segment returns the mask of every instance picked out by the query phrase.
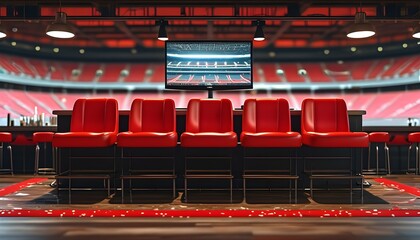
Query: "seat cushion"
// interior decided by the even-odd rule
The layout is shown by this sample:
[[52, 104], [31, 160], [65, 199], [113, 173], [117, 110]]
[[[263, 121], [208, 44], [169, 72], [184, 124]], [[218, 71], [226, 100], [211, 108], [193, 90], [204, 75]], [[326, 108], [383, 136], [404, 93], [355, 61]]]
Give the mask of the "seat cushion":
[[237, 136], [235, 132], [204, 132], [198, 133], [184, 132], [181, 136], [181, 146], [184, 147], [210, 147], [208, 148], [215, 147], [237, 147]]
[[419, 143], [420, 141], [420, 132], [413, 132], [415, 133], [410, 133], [408, 136], [408, 138], [409, 142], [414, 143]]
[[369, 134], [369, 141], [372, 142], [376, 142], [385, 143], [389, 141], [390, 137], [388, 132], [372, 132], [370, 133]]
[[306, 134], [302, 134], [302, 143], [309, 146], [316, 147], [342, 147], [346, 148], [359, 147], [368, 147], [369, 141], [368, 134], [364, 132], [331, 132], [327, 133], [317, 132], [307, 132]]
[[123, 132], [118, 134], [117, 139], [117, 145], [120, 147], [175, 147], [177, 144], [177, 132]]
[[242, 132], [241, 137], [241, 145], [244, 147], [299, 147], [302, 145], [301, 140], [301, 135], [296, 132], [262, 132], [256, 133], [246, 132]]
[[113, 132], [67, 132], [65, 133], [56, 133], [53, 138], [53, 146], [56, 147], [82, 147], [80, 148], [87, 147], [108, 147], [113, 145], [116, 141], [116, 134]]
[[33, 133], [33, 141], [37, 143], [42, 142], [52, 142], [54, 134], [54, 132], [37, 132]]
[[0, 142], [11, 142], [12, 140], [12, 134], [7, 132], [0, 132]]

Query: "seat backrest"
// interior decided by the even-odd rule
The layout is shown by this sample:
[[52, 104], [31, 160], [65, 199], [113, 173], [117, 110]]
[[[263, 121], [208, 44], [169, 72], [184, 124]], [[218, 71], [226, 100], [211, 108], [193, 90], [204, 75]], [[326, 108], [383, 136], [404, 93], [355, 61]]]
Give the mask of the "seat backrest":
[[134, 99], [132, 103], [131, 108], [129, 120], [129, 131], [134, 132], [169, 132], [176, 131], [176, 123], [175, 104], [172, 99], [150, 100], [138, 99]]
[[349, 132], [349, 122], [346, 103], [343, 99], [304, 99], [302, 103], [301, 128], [302, 135], [306, 132]]
[[97, 99], [79, 99], [74, 103], [71, 121], [70, 131], [75, 132], [111, 132], [118, 133], [119, 119], [118, 107], [118, 103], [115, 99], [105, 98], [99, 98]]
[[291, 131], [290, 114], [289, 105], [287, 99], [247, 99], [244, 104], [244, 108], [242, 118], [242, 130], [246, 132], [258, 133], [259, 132], [287, 132]]
[[231, 101], [228, 99], [191, 99], [188, 104], [187, 110], [186, 127], [186, 131], [195, 133], [202, 132], [228, 132], [233, 131], [233, 109]]

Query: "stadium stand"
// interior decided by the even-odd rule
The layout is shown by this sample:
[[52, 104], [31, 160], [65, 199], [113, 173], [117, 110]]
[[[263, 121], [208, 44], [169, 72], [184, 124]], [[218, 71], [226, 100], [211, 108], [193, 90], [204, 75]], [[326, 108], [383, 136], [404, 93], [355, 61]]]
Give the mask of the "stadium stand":
[[142, 81], [145, 77], [146, 72], [148, 68], [148, 65], [146, 64], [131, 64], [128, 70], [129, 70], [128, 75], [125, 77], [124, 82], [138, 82]]
[[116, 82], [114, 81], [120, 82], [122, 78], [121, 73], [122, 70], [126, 69], [126, 64], [122, 64], [110, 63], [111, 64], [102, 65], [101, 69], [103, 69], [103, 74], [98, 78], [98, 82]]
[[[52, 110], [70, 109], [77, 99], [87, 97], [112, 97], [118, 100], [120, 109], [129, 109], [133, 98], [174, 98], [177, 108], [185, 108], [190, 98], [206, 98], [207, 92], [184, 92], [160, 91], [156, 86], [161, 86], [164, 81], [164, 66], [158, 63], [99, 63], [43, 60], [9, 55], [0, 52], [0, 79], [7, 84], [10, 79], [18, 79], [26, 84], [31, 77], [33, 82], [56, 83], [62, 81], [74, 84], [90, 84], [94, 86], [102, 84], [111, 84], [108, 93], [99, 94], [93, 93], [79, 93], [35, 92], [19, 90], [1, 89], [0, 93], [3, 97], [0, 107], [0, 119], [5, 118], [9, 113], [14, 120], [24, 116], [33, 116], [36, 107], [39, 114], [44, 113], [46, 117], [52, 116]], [[354, 61], [322, 62], [318, 63], [254, 63], [254, 83], [262, 85], [266, 88], [271, 85], [277, 84], [281, 87], [285, 83], [310, 86], [331, 83], [340, 84], [373, 82], [382, 84], [389, 80], [397, 82], [405, 78], [418, 79], [420, 64], [420, 56], [414, 55], [384, 59], [377, 59]], [[246, 98], [265, 97], [278, 97], [288, 99], [291, 108], [299, 109], [304, 98], [311, 97], [337, 97], [345, 99], [349, 108], [367, 110], [364, 120], [387, 119], [405, 119], [419, 116], [420, 90], [406, 91], [383, 92], [379, 91], [370, 93], [314, 93], [310, 90], [306, 93], [278, 92], [270, 90], [263, 93], [252, 91], [231, 92], [215, 91], [215, 97], [230, 98], [235, 108], [240, 108]], [[129, 86], [138, 84], [148, 86], [152, 92], [137, 93], [129, 90], [125, 93], [117, 93], [112, 90], [112, 86], [125, 84]], [[204, 80], [229, 81], [230, 75], [223, 74], [215, 75], [208, 74]], [[181, 81], [203, 81], [202, 77], [192, 76], [178, 76]], [[211, 62], [198, 62], [202, 64], [211, 66]], [[178, 63], [187, 67], [188, 63]]]
[[280, 69], [282, 69], [284, 73], [286, 81], [289, 82], [293, 83], [294, 82], [304, 82], [306, 81], [304, 77], [298, 73], [299, 68], [298, 68], [297, 64], [293, 63], [283, 63], [281, 64], [280, 65]]
[[[415, 90], [411, 91], [384, 92], [368, 93], [331, 93], [325, 94], [295, 93], [291, 94], [285, 93], [276, 93], [234, 92], [215, 92], [215, 98], [228, 98], [232, 101], [234, 108], [240, 108], [246, 98], [262, 98], [269, 97], [284, 98], [288, 100], [291, 108], [300, 109], [300, 105], [303, 99], [312, 97], [333, 98], [338, 97], [346, 100], [349, 109], [362, 110], [366, 110], [366, 114], [363, 119], [391, 119], [395, 118], [402, 119], [420, 115], [419, 104], [420, 106], [420, 90]], [[21, 116], [33, 116], [35, 107], [37, 107], [39, 114], [43, 113], [47, 116], [52, 116], [52, 110], [71, 109], [75, 101], [80, 98], [93, 97], [111, 97], [117, 99], [119, 103], [120, 109], [128, 110], [133, 99], [138, 98], [150, 99], [163, 98], [169, 98], [174, 99], [177, 108], [185, 108], [189, 100], [193, 98], [206, 98], [207, 92], [177, 92], [173, 91], [138, 93], [87, 94], [57, 93], [49, 93], [33, 92], [17, 90], [7, 90], [1, 89], [0, 93], [4, 97], [0, 110], [1, 118], [5, 118], [8, 112], [13, 118], [17, 118]]]
[[[93, 63], [85, 63], [80, 65], [83, 67], [80, 70], [80, 74], [77, 78], [77, 81], [86, 82], [90, 82], [97, 81], [98, 77], [99, 77], [97, 74], [98, 70], [100, 70], [104, 71], [105, 70], [101, 69], [101, 64]], [[113, 80], [116, 82], [117, 80], [118, 79]]]
[[[393, 78], [409, 76], [419, 70], [420, 66], [420, 56], [408, 56], [385, 59], [381, 59], [339, 62], [301, 63], [258, 63], [254, 65], [254, 82], [279, 83], [289, 82], [290, 83], [298, 83], [311, 82], [320, 83], [353, 81], [376, 81]], [[3, 73], [18, 76], [28, 76], [32, 78], [50, 79], [57, 81], [96, 82], [142, 82], [161, 83], [164, 79], [164, 66], [158, 63], [136, 63], [132, 64], [110, 63], [81, 63], [62, 61], [56, 61], [32, 59], [28, 59], [16, 56], [11, 56], [4, 54], [0, 54], [0, 69]], [[299, 73], [303, 70], [307, 71], [306, 74]], [[127, 70], [123, 75], [122, 70]]]
[[265, 76], [265, 82], [286, 82], [287, 80], [283, 77], [282, 77], [276, 72], [278, 68], [276, 65], [277, 64], [269, 63], [264, 63], [260, 65], [260, 66]]
[[303, 65], [302, 63], [302, 68], [306, 70], [308, 77], [308, 79], [312, 82], [328, 82], [335, 81], [326, 75], [325, 71], [319, 63], [304, 63]]

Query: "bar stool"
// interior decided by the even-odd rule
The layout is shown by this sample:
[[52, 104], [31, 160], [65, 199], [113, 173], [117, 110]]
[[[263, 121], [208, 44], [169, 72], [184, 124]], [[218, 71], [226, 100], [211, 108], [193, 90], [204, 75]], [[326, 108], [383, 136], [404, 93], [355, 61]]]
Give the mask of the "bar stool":
[[413, 144], [415, 145], [415, 157], [416, 155], [415, 162], [415, 172], [416, 174], [420, 174], [419, 167], [420, 158], [419, 154], [420, 138], [420, 132], [413, 132], [415, 133], [410, 133], [408, 136], [408, 140], [410, 143], [410, 145], [408, 151], [408, 169], [410, 169], [409, 165], [410, 161], [410, 155]]
[[390, 164], [389, 149], [387, 145], [387, 141], [388, 143], [390, 139], [389, 133], [387, 132], [372, 132], [370, 133], [369, 134], [369, 138], [368, 159], [368, 170], [370, 170], [371, 150], [371, 148], [373, 144], [375, 145], [376, 153], [376, 174], [379, 175], [379, 144], [383, 143], [384, 145], [384, 154], [385, 166], [385, 170], [389, 175], [390, 173]]
[[[237, 147], [237, 136], [233, 129], [233, 108], [230, 99], [191, 99], [188, 104], [186, 119], [186, 131], [181, 134], [181, 146], [184, 150], [184, 196], [185, 202], [188, 202], [188, 180], [193, 179], [225, 179], [230, 181], [230, 201], [232, 204], [233, 180], [232, 167], [233, 155], [232, 153], [234, 148]], [[191, 167], [196, 161], [204, 162], [205, 160], [209, 161], [212, 165], [201, 167]], [[216, 170], [216, 163], [219, 166]], [[210, 149], [205, 152], [204, 149]], [[211, 157], [207, 152], [210, 152]], [[190, 153], [195, 152], [195, 154]]]
[[7, 147], [9, 151], [10, 155], [10, 168], [8, 169], [3, 169], [3, 151], [4, 143], [11, 143], [12, 141], [12, 134], [7, 132], [0, 132], [0, 172], [10, 172], [12, 176], [13, 174], [13, 165], [12, 152], [12, 148], [10, 145]]
[[[52, 167], [47, 167], [47, 144], [52, 144], [53, 136], [54, 136], [54, 132], [37, 132], [33, 133], [33, 140], [36, 144], [35, 151], [35, 165], [34, 174], [37, 175], [41, 170], [44, 174], [47, 173], [55, 174], [56, 170], [55, 155], [55, 148], [51, 146], [52, 150]], [[44, 158], [44, 165], [41, 169], [39, 166], [40, 158], [40, 146], [41, 142], [43, 146]]]
[[[353, 185], [353, 180], [364, 182], [364, 177], [362, 174], [362, 166], [359, 168], [355, 167], [353, 153], [355, 148], [368, 148], [369, 144], [369, 138], [367, 133], [363, 132], [352, 132], [350, 129], [346, 102], [342, 99], [303, 99], [302, 105], [301, 128], [302, 143], [307, 146], [313, 148], [321, 148], [326, 149], [315, 155], [315, 151], [308, 154], [304, 153], [303, 157], [304, 163], [304, 171], [309, 173], [310, 185], [310, 195], [313, 199], [313, 180], [322, 179], [330, 180], [341, 179], [348, 179], [350, 182], [350, 203], [352, 203]], [[337, 169], [333, 163], [331, 165], [323, 165], [319, 166], [313, 163], [317, 159], [325, 159], [325, 157], [328, 159], [343, 159], [349, 161], [349, 167]], [[350, 156], [331, 156], [330, 149], [334, 148], [349, 148], [351, 153]], [[361, 200], [363, 204], [363, 184], [361, 184]], [[306, 167], [306, 159], [314, 159], [309, 161], [309, 168]], [[325, 152], [330, 156], [325, 156]]]

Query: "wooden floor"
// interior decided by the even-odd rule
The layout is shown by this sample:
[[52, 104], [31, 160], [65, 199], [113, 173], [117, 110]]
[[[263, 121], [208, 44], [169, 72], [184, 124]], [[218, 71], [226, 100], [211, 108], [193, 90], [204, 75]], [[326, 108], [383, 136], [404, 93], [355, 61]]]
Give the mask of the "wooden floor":
[[[420, 218], [408, 217], [385, 218], [381, 217], [343, 218], [310, 217], [296, 218], [245, 218], [197, 218], [193, 217], [173, 218], [100, 218], [56, 218], [0, 217], [0, 239], [90, 239], [96, 236], [105, 239], [270, 239], [351, 239], [420, 239]], [[132, 203], [121, 204], [121, 197], [119, 192], [107, 199], [105, 191], [72, 191], [72, 204], [68, 203], [67, 191], [62, 191], [58, 200], [55, 190], [48, 185], [54, 180], [49, 179], [39, 184], [30, 186], [0, 198], [0, 210], [23, 209], [39, 209], [43, 210], [66, 209], [137, 209], [184, 210], [239, 209], [256, 210], [307, 209], [336, 210], [369, 209], [376, 211], [391, 209], [399, 209], [420, 210], [420, 202], [418, 197], [378, 183], [374, 180], [377, 176], [371, 176], [366, 179], [373, 185], [365, 189], [364, 203], [361, 205], [359, 193], [355, 191], [352, 204], [348, 190], [316, 191], [312, 199], [306, 191], [299, 191], [297, 204], [289, 203], [289, 191], [250, 191], [246, 202], [242, 201], [242, 191], [234, 191], [234, 203], [228, 203], [229, 194], [225, 191], [193, 191], [188, 195], [191, 202], [185, 203], [181, 191], [174, 200], [170, 191], [135, 191]], [[420, 176], [412, 175], [392, 175], [388, 176], [379, 176], [415, 187], [420, 188]], [[12, 176], [0, 175], [0, 189], [35, 176]], [[129, 194], [125, 193], [128, 201]]]

